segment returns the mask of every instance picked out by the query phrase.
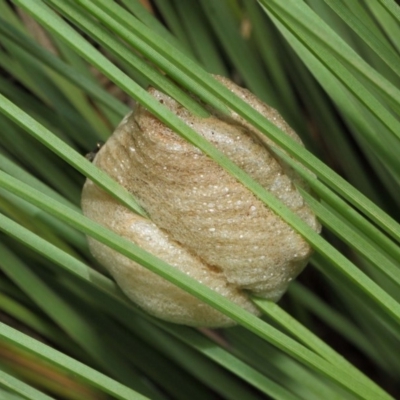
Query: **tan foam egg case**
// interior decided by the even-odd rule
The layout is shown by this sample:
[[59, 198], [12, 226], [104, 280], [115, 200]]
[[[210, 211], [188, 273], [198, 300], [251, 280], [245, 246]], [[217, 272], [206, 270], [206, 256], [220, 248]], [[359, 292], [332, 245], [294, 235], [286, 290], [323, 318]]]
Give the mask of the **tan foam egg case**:
[[[95, 157], [94, 163], [133, 194], [150, 216], [150, 220], [137, 215], [127, 209], [89, 180], [85, 184], [82, 195], [82, 206], [84, 214], [138, 245], [221, 294], [248, 311], [257, 314], [257, 310], [248, 297], [248, 292], [276, 301], [282, 296], [291, 280], [297, 276], [307, 263], [312, 250], [306, 241], [226, 171], [199, 150], [176, 134], [141, 106], [137, 106], [134, 112], [126, 116], [113, 134]], [[171, 98], [154, 88], [149, 88], [150, 93], [197, 132], [208, 140], [265, 188], [272, 193], [316, 231], [320, 232], [320, 224], [292, 183], [307, 187], [294, 171], [277, 160], [268, 149], [273, 143], [236, 114], [226, 117], [209, 110], [212, 115], [205, 119], [194, 116]], [[92, 253], [110, 272], [127, 296], [150, 314], [171, 322], [195, 326], [219, 327], [233, 325], [233, 321], [204, 303], [106, 246], [90, 238], [89, 243]], [[248, 91], [239, 87], [226, 78], [215, 77], [221, 82], [287, 134], [300, 143], [300, 139], [276, 111], [263, 103]]]

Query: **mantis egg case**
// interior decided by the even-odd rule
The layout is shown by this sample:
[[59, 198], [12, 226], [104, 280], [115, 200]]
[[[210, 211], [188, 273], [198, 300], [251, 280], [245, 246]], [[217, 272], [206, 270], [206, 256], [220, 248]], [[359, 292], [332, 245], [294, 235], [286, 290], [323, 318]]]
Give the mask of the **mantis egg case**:
[[[127, 115], [95, 157], [94, 163], [133, 194], [151, 218], [146, 219], [131, 212], [87, 179], [82, 194], [82, 207], [85, 215], [135, 243], [254, 314], [259, 313], [248, 297], [248, 292], [277, 302], [291, 281], [304, 268], [313, 250], [305, 240], [225, 170], [195, 147], [184, 140], [141, 106], [137, 106], [134, 112]], [[194, 116], [175, 101], [156, 89], [150, 88], [149, 92], [197, 132], [208, 140], [254, 179], [279, 199], [318, 233], [321, 227], [295, 187], [294, 182], [307, 190], [306, 185], [294, 171], [273, 156], [269, 149], [274, 144], [237, 115], [223, 116], [212, 110], [209, 119]], [[90, 249], [95, 257], [107, 268], [128, 297], [151, 314], [168, 321], [194, 326], [220, 327], [232, 325], [233, 321], [204, 303], [139, 265], [89, 237]], [[298, 137], [277, 112], [261, 102], [248, 91], [237, 86], [226, 78], [216, 77], [222, 83], [294, 139], [301, 143]]]

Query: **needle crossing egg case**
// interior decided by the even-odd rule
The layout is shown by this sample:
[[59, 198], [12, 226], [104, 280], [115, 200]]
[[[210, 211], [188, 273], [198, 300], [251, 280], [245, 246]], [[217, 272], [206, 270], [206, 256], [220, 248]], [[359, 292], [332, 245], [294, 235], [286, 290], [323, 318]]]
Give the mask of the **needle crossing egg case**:
[[[251, 293], [277, 302], [285, 291], [290, 281], [298, 275], [308, 262], [312, 249], [306, 241], [246, 188], [215, 162], [166, 126], [139, 104], [134, 111], [126, 116], [106, 143], [95, 156], [94, 163], [133, 194], [151, 218], [146, 219], [129, 210], [89, 180], [83, 185], [82, 206], [84, 214], [158, 257], [252, 313], [257, 314], [257, 309], [248, 298]], [[269, 149], [276, 145], [236, 114], [222, 115], [212, 110], [210, 118], [201, 118], [193, 115], [174, 100], [156, 89], [150, 87], [149, 92], [199, 134], [204, 137], [295, 213], [316, 232], [320, 231], [320, 224], [295, 187], [294, 183], [307, 190], [307, 186], [293, 170], [275, 157]], [[90, 251], [106, 267], [129, 298], [152, 315], [171, 322], [194, 326], [220, 327], [234, 325], [233, 321], [191, 295], [103, 244], [89, 238]], [[248, 91], [239, 87], [226, 78], [214, 77], [249, 104], [289, 136], [301, 144], [297, 135], [286, 123], [277, 111], [263, 103]]]

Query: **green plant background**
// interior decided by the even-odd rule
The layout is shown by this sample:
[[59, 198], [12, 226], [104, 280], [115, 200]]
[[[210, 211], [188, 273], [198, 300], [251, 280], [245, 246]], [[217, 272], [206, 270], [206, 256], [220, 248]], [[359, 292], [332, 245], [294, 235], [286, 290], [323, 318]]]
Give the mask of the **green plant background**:
[[[400, 397], [400, 272], [399, 194], [400, 190], [400, 8], [393, 0], [218, 0], [154, 0], [148, 3], [131, 0], [0, 0], [0, 398], [11, 399], [307, 399], [387, 399]], [[79, 209], [80, 193], [86, 175], [133, 210], [143, 213], [133, 197], [83, 157], [101, 140], [105, 140], [135, 101], [142, 103], [161, 120], [225, 168], [310, 242], [316, 251], [308, 267], [278, 304], [253, 298], [264, 314], [262, 319], [254, 317], [172, 267], [84, 217]], [[150, 84], [168, 93], [197, 115], [208, 114], [186, 91], [224, 112], [231, 107], [275, 142], [274, 153], [292, 165], [309, 183], [316, 196], [303, 195], [324, 226], [323, 236], [317, 235], [220, 152], [151, 98], [144, 89]], [[172, 325], [147, 316], [128, 301], [88, 251], [85, 234], [97, 238], [237, 320], [239, 327], [215, 331]], [[227, 75], [276, 108], [302, 138], [308, 150], [300, 147], [218, 83], [208, 73]]]

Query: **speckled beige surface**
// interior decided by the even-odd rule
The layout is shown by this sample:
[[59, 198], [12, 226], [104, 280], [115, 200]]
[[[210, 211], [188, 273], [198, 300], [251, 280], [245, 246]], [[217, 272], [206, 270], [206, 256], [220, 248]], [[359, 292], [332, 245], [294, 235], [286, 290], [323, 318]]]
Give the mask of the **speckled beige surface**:
[[[95, 158], [94, 163], [135, 195], [150, 217], [150, 221], [134, 214], [119, 204], [90, 181], [85, 182], [82, 197], [82, 208], [86, 215], [132, 241], [255, 314], [257, 310], [247, 298], [246, 290], [275, 301], [281, 297], [290, 281], [304, 268], [312, 251], [307, 242], [244, 187], [214, 162], [168, 128], [140, 106], [125, 118]], [[277, 161], [267, 149], [272, 143], [235, 114], [228, 118], [215, 114], [206, 120], [195, 117], [163, 93], [150, 88], [152, 95], [175, 113], [191, 127], [208, 140], [286, 205], [315, 230], [320, 231], [320, 225], [293, 185], [293, 181], [306, 187], [291, 169]], [[133, 301], [153, 315], [172, 322], [198, 326], [228, 326], [233, 322], [213, 309], [132, 261], [90, 238], [91, 252], [109, 270], [123, 290]], [[301, 141], [275, 110], [263, 104], [247, 91], [238, 87], [225, 78], [217, 78], [295, 140]]]

